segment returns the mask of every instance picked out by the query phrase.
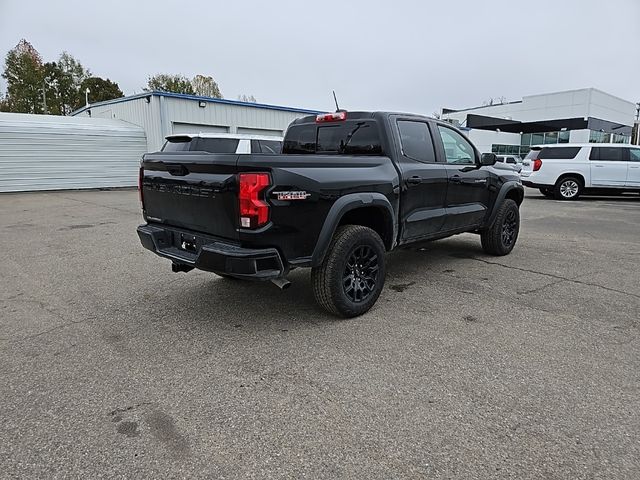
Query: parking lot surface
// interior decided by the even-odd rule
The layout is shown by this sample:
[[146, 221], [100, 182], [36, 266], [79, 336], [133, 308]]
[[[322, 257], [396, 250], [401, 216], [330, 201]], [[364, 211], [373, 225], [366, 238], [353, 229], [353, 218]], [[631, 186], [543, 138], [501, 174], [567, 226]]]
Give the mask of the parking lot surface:
[[172, 274], [170, 263], [141, 248], [134, 229], [141, 221], [136, 191], [95, 191], [0, 195], [0, 439], [0, 478], [79, 478], [507, 478], [640, 478], [640, 197], [588, 198], [575, 202], [557, 202], [528, 191], [523, 207], [520, 240], [513, 253], [503, 258], [483, 255], [477, 235], [462, 235], [389, 254], [386, 288], [372, 311], [357, 319], [341, 320], [330, 317], [314, 304], [307, 271], [293, 271], [291, 289], [282, 292], [269, 283], [243, 283], [203, 272]]

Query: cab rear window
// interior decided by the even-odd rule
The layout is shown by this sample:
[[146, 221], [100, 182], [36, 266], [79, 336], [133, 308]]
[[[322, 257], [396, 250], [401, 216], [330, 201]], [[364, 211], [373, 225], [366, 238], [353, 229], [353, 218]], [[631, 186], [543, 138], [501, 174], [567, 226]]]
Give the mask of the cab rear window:
[[283, 146], [283, 153], [290, 154], [310, 154], [317, 153], [355, 155], [381, 155], [383, 151], [377, 123], [373, 121], [348, 121], [332, 124], [321, 125], [311, 124], [295, 125], [289, 128]]

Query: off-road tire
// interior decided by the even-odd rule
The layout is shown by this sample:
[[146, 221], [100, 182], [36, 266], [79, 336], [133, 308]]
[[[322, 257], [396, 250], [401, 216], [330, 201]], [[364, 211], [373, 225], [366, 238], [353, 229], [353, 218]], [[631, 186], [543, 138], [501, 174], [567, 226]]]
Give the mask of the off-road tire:
[[500, 256], [509, 254], [515, 246], [519, 232], [520, 219], [518, 206], [514, 200], [510, 199], [504, 199], [498, 208], [498, 212], [492, 225], [481, 232], [481, 242], [483, 250], [487, 253], [493, 255]]
[[555, 199], [568, 201], [571, 200], [576, 200], [581, 194], [584, 188], [582, 182], [579, 178], [571, 176], [560, 178], [554, 188], [554, 195]]
[[[375, 304], [383, 288], [386, 274], [385, 265], [385, 247], [379, 235], [372, 229], [358, 225], [346, 225], [338, 228], [334, 235], [323, 262], [320, 266], [312, 269], [311, 278], [314, 296], [318, 304], [327, 311], [337, 316], [348, 318], [357, 316], [365, 313]], [[363, 289], [369, 292], [359, 301], [355, 300], [348, 295], [355, 295]], [[371, 263], [375, 255], [375, 282], [367, 280], [373, 275], [370, 270], [374, 268]], [[352, 268], [353, 262], [359, 258], [369, 258], [357, 264]], [[367, 252], [368, 257], [364, 257], [363, 252]], [[358, 288], [353, 286], [357, 284]], [[351, 290], [347, 292], [350, 286]]]

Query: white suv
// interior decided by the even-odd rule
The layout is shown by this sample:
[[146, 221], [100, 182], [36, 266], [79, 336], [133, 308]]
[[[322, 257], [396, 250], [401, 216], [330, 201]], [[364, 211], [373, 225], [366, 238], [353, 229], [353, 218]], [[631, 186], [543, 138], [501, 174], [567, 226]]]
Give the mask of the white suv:
[[617, 194], [630, 191], [640, 191], [640, 146], [617, 144], [559, 144], [551, 145], [534, 146], [523, 162], [521, 177], [523, 185], [539, 189], [546, 196], [560, 200], [572, 200], [577, 198], [583, 193], [598, 193]]
[[257, 153], [278, 154], [281, 152], [283, 137], [247, 134], [207, 133], [182, 133], [180, 134], [173, 134], [166, 137], [166, 142], [162, 148], [162, 152], [187, 151], [204, 151], [210, 153], [228, 154], [233, 153], [242, 154]]

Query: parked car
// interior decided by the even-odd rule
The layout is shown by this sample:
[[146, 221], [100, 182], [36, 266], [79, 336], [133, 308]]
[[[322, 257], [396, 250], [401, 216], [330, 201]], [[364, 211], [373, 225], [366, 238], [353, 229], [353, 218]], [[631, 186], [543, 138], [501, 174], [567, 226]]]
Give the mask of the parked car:
[[522, 169], [522, 160], [519, 156], [515, 155], [497, 155], [496, 163], [494, 167], [499, 169], [503, 169], [512, 170], [518, 173], [520, 173]]
[[553, 145], [534, 146], [524, 160], [521, 175], [523, 185], [537, 189], [546, 196], [560, 200], [574, 200], [584, 193], [598, 193], [619, 194], [631, 191], [640, 192], [640, 147], [631, 145], [615, 144], [563, 144]]
[[174, 134], [166, 137], [166, 141], [162, 149], [163, 152], [193, 151], [198, 151], [212, 153], [236, 153], [240, 154], [259, 153], [277, 154], [281, 152], [283, 137], [245, 134], [207, 133], [195, 133], [193, 134]]
[[196, 146], [144, 155], [139, 180], [143, 214], [146, 223], [136, 229], [144, 247], [171, 261], [174, 272], [186, 272], [196, 268], [239, 279], [270, 280], [283, 289], [289, 285], [286, 275], [294, 268], [310, 267], [313, 291], [317, 302], [330, 313], [349, 318], [366, 312], [376, 301], [384, 285], [386, 269], [385, 252], [414, 242], [438, 239], [469, 231], [479, 234], [484, 252], [504, 256], [513, 250], [519, 231], [519, 207], [525, 194], [517, 173], [486, 168], [495, 164], [495, 154], [481, 154], [462, 133], [449, 124], [422, 116], [382, 112], [338, 112], [295, 119], [285, 134], [282, 154], [210, 154], [200, 148], [201, 137], [188, 137], [183, 143], [196, 142]]

